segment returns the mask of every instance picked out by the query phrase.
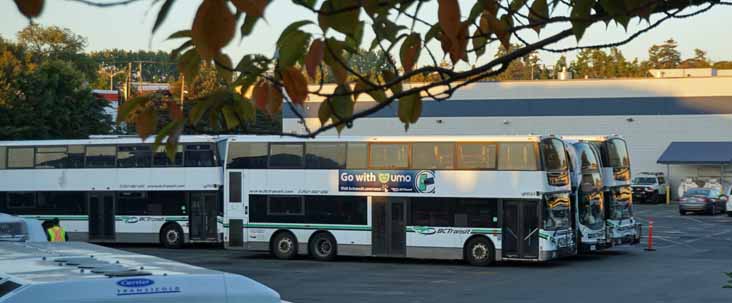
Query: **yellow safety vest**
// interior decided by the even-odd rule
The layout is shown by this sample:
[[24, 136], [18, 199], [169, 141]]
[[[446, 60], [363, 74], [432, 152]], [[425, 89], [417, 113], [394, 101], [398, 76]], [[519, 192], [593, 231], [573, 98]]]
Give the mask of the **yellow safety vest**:
[[50, 240], [50, 242], [64, 242], [66, 238], [65, 235], [65, 231], [62, 227], [56, 226], [47, 230]]

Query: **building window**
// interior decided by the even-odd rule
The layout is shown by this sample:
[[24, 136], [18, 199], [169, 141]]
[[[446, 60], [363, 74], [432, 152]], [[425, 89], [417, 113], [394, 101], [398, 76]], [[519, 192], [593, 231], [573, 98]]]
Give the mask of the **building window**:
[[7, 149], [7, 167], [11, 169], [16, 168], [33, 168], [34, 164], [34, 147], [11, 147]]
[[491, 170], [496, 168], [496, 144], [492, 143], [459, 143], [458, 146], [457, 167], [460, 169], [467, 169], [478, 170], [487, 169]]
[[211, 145], [205, 144], [189, 144], [185, 146], [185, 152], [184, 159], [186, 167], [212, 167], [216, 165], [213, 148]]
[[142, 168], [151, 166], [151, 146], [147, 145], [135, 145], [131, 146], [118, 146], [117, 157], [117, 161], [118, 167], [123, 168]]
[[344, 168], [346, 163], [346, 143], [306, 143], [306, 168], [313, 169], [335, 169]]
[[536, 143], [525, 142], [507, 142], [499, 144], [498, 163], [498, 169], [501, 170], [529, 171], [534, 170], [538, 170], [538, 164], [536, 147]]
[[116, 150], [115, 146], [86, 146], [86, 168], [111, 168], [115, 167]]
[[268, 144], [263, 142], [259, 143], [234, 142], [230, 144], [227, 158], [227, 168], [232, 169], [259, 169], [267, 167], [268, 153]]
[[412, 143], [412, 168], [419, 169], [454, 169], [455, 144], [451, 143]]
[[274, 144], [270, 144], [269, 168], [303, 168], [303, 144], [299, 143], [291, 144]]
[[403, 169], [409, 167], [409, 144], [403, 143], [374, 143], [370, 145], [370, 152], [369, 156], [370, 160], [369, 168], [380, 169]]

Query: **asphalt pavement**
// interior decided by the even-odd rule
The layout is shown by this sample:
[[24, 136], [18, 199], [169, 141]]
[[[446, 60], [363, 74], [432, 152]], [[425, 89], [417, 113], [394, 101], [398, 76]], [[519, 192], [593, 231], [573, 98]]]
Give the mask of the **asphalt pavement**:
[[646, 252], [646, 236], [641, 245], [617, 247], [602, 252], [539, 264], [515, 263], [502, 263], [489, 267], [473, 267], [457, 261], [340, 257], [331, 262], [317, 262], [304, 257], [294, 260], [278, 260], [268, 255], [197, 246], [176, 250], [165, 249], [154, 246], [122, 246], [118, 248], [140, 253], [154, 255], [212, 269], [245, 275], [273, 288], [280, 293], [283, 299], [293, 302], [561, 302], [593, 303], [598, 302], [732, 302], [732, 289], [722, 287], [728, 282], [724, 272], [732, 272], [732, 218], [725, 215], [696, 215], [680, 216], [675, 205], [636, 205], [635, 214], [643, 223], [646, 233], [648, 220], [654, 220], [654, 243], [657, 251]]

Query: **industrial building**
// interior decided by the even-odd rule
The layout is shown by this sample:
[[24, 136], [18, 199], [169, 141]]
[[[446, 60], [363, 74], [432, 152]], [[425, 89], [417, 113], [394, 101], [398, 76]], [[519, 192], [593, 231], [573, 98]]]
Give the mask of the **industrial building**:
[[[424, 100], [421, 119], [409, 127], [406, 134], [421, 135], [500, 135], [531, 134], [586, 135], [617, 134], [626, 138], [631, 152], [632, 174], [649, 171], [667, 173], [673, 189], [685, 178], [723, 178], [723, 184], [732, 183], [732, 154], [727, 157], [709, 149], [719, 146], [708, 142], [732, 142], [732, 78], [718, 72], [698, 73], [676, 73], [685, 77], [672, 78], [674, 71], [656, 72], [665, 77], [634, 79], [481, 82], [467, 85], [445, 101]], [[405, 135], [405, 129], [396, 114], [398, 106], [395, 104], [369, 117], [355, 121], [352, 128], [344, 130], [343, 135]], [[306, 123], [312, 130], [321, 126], [317, 116], [318, 108], [323, 99], [313, 95], [299, 111], [306, 119]], [[283, 109], [283, 131], [303, 133], [306, 127], [287, 106]], [[356, 112], [376, 104], [363, 93], [356, 102]], [[673, 150], [672, 142], [691, 142], [675, 146], [683, 146], [683, 150]], [[659, 162], [659, 158], [669, 148], [666, 160]], [[334, 86], [325, 86], [324, 90], [333, 90]]]

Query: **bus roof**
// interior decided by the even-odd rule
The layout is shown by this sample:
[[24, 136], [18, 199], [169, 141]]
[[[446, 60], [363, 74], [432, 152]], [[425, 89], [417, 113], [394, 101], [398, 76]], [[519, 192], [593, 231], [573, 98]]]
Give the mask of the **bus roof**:
[[554, 138], [554, 136], [524, 135], [504, 136], [319, 136], [313, 139], [276, 136], [259, 136], [237, 135], [227, 136], [230, 142], [330, 142], [456, 142], [454, 141], [463, 142], [538, 142], [545, 138]]
[[[66, 139], [44, 140], [28, 140], [6, 141], [0, 141], [0, 146], [46, 146], [69, 145], [94, 145], [117, 144], [135, 144], [154, 143], [154, 137], [152, 136], [143, 141], [142, 139], [136, 136], [129, 136], [105, 135], [103, 136], [92, 136], [88, 139]], [[212, 143], [217, 141], [218, 136], [198, 135], [185, 135], [180, 137], [179, 143]]]
[[562, 140], [566, 140], [567, 141], [571, 140], [584, 141], [600, 141], [602, 142], [613, 139], [624, 139], [622, 136], [614, 134], [610, 134], [612, 135], [581, 135], [565, 136], [561, 136]]

